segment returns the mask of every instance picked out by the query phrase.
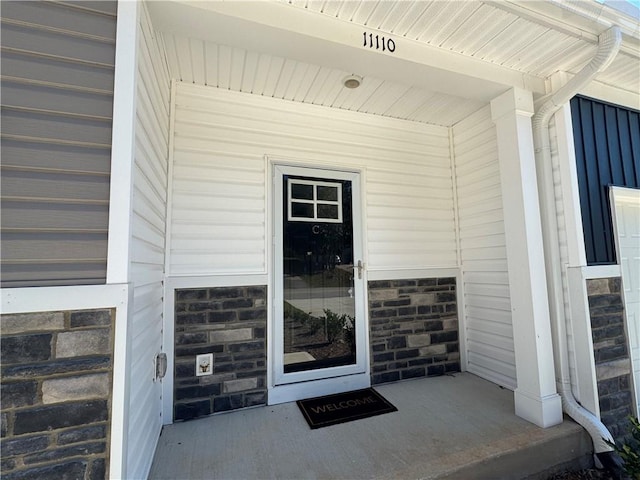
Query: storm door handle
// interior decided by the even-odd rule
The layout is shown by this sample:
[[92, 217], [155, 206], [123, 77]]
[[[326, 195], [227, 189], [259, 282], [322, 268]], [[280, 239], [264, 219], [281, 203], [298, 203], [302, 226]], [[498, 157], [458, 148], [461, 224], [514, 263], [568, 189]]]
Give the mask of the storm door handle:
[[358, 279], [362, 279], [362, 274], [364, 267], [364, 265], [362, 261], [360, 260], [358, 260], [357, 265], [353, 268], [356, 268], [358, 272]]

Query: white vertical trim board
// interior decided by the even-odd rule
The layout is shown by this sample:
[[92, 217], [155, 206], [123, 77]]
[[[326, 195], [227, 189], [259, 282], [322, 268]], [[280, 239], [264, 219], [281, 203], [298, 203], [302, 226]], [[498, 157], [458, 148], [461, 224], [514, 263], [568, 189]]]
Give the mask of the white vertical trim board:
[[458, 209], [463, 302], [461, 311], [465, 317], [460, 323], [464, 330], [460, 348], [466, 348], [465, 354], [467, 370], [500, 385], [512, 389], [516, 388], [516, 375], [506, 250], [496, 133], [489, 105], [452, 127], [455, 176]]
[[598, 417], [600, 412], [593, 344], [593, 340], [587, 292], [588, 267], [568, 267], [567, 276], [569, 291], [568, 299], [571, 304], [571, 312], [573, 317], [572, 326], [572, 336], [574, 343], [571, 348], [573, 353], [571, 360], [580, 368], [574, 368], [572, 380], [572, 389], [575, 397], [583, 407]]
[[131, 343], [131, 355], [129, 365], [131, 375], [129, 441], [134, 448], [129, 449], [127, 459], [127, 477], [132, 478], [145, 478], [149, 472], [162, 425], [162, 382], [155, 378], [155, 358], [163, 349], [163, 313], [164, 290], [163, 286], [165, 257], [169, 136], [170, 121], [170, 82], [168, 69], [164, 55], [152, 26], [145, 2], [141, 3], [139, 21], [138, 52], [136, 95], [135, 152], [133, 175], [133, 197], [131, 207], [131, 245], [129, 278], [133, 286], [133, 302], [129, 336]]
[[133, 161], [135, 146], [135, 139], [137, 56], [138, 51], [137, 44], [140, 6], [138, 2], [118, 2], [114, 89], [114, 103], [112, 133], [110, 197], [109, 206], [109, 224], [107, 266], [107, 283], [127, 283], [129, 279], [130, 238], [133, 171]]

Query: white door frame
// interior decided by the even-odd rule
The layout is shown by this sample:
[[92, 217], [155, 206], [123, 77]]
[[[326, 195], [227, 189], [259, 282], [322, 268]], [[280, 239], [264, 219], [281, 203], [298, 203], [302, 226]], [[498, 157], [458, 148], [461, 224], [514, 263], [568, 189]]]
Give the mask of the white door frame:
[[[640, 370], [639, 359], [634, 359], [634, 354], [632, 350], [633, 345], [640, 343], [640, 339], [636, 338], [640, 329], [640, 318], [630, 319], [628, 315], [629, 310], [628, 306], [628, 300], [625, 296], [625, 267], [622, 263], [620, 252], [621, 252], [618, 218], [621, 203], [627, 203], [640, 204], [640, 189], [636, 189], [620, 187], [611, 187], [610, 192], [610, 198], [612, 213], [612, 221], [617, 260], [618, 265], [620, 265], [620, 272], [622, 280], [621, 294], [623, 298], [624, 309], [624, 323], [631, 366], [631, 375], [632, 395], [634, 403], [635, 416], [640, 416], [640, 383], [636, 375], [636, 371]], [[633, 275], [633, 272], [628, 272], [627, 276]]]
[[363, 388], [370, 386], [368, 327], [366, 300], [366, 268], [359, 280], [355, 274], [354, 290], [356, 317], [356, 364], [331, 368], [309, 372], [284, 373], [282, 358], [284, 348], [282, 326], [277, 320], [283, 316], [283, 306], [280, 300], [283, 296], [283, 264], [278, 260], [282, 250], [282, 239], [283, 220], [282, 203], [283, 175], [291, 175], [349, 180], [352, 185], [353, 236], [354, 241], [353, 250], [354, 263], [360, 260], [364, 261], [363, 221], [362, 221], [361, 172], [325, 166], [321, 167], [277, 162], [271, 164], [271, 204], [270, 208], [272, 217], [271, 228], [272, 247], [271, 252], [271, 297], [269, 338], [268, 361], [270, 376], [268, 400], [269, 404], [281, 403], [300, 399]]

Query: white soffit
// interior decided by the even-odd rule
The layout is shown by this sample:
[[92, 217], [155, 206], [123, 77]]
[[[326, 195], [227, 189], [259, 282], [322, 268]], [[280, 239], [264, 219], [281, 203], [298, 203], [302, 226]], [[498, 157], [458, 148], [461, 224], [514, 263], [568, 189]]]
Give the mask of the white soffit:
[[[488, 3], [476, 1], [313, 0], [233, 1], [151, 1], [149, 5], [154, 27], [161, 35], [173, 77], [183, 81], [272, 97], [446, 126], [453, 125], [513, 85], [527, 89], [540, 96], [545, 90], [545, 79], [557, 71], [576, 73], [596, 52], [597, 32], [588, 32], [583, 25], [565, 25], [561, 20], [533, 21], [541, 16], [513, 2], [500, 1]], [[627, 46], [597, 81], [630, 92], [637, 92], [640, 66], [633, 42], [631, 48]], [[394, 40], [395, 52], [363, 47], [369, 33]], [[361, 88], [350, 90], [342, 87], [342, 79], [352, 73], [364, 76]]]

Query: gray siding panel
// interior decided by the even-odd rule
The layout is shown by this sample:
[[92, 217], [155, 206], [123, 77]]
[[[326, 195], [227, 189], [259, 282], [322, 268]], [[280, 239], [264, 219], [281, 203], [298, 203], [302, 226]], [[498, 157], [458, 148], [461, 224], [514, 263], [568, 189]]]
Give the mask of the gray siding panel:
[[2, 55], [2, 66], [3, 76], [16, 78], [25, 83], [39, 83], [75, 91], [97, 91], [107, 93], [112, 93], [114, 79], [113, 74], [113, 69], [97, 68], [90, 65], [45, 57], [39, 57], [24, 53], [17, 53], [3, 48]]
[[52, 165], [61, 170], [78, 170], [87, 172], [109, 174], [110, 170], [110, 148], [89, 148], [85, 146], [48, 144], [41, 141], [37, 142], [16, 141], [9, 139], [3, 139], [1, 146], [2, 156], [2, 165], [7, 166], [17, 166], [37, 168], [46, 168]]
[[105, 283], [106, 277], [109, 185], [116, 19], [117, 2], [2, 2], [2, 177], [1, 181], [2, 287], [9, 287]]
[[112, 115], [113, 105], [113, 99], [111, 95], [78, 91], [71, 91], [48, 86], [23, 84], [19, 82], [5, 81], [2, 88], [2, 101], [5, 106], [21, 106], [25, 108], [40, 109], [49, 111], [66, 112], [78, 115], [93, 115], [107, 118]]
[[[68, 29], [71, 25], [75, 33], [113, 38], [113, 21], [105, 22], [104, 15], [96, 15], [96, 11], [86, 11], [82, 8], [73, 8], [40, 1], [2, 1], [2, 16], [13, 20], [48, 26], [51, 29]], [[117, 2], [113, 2], [105, 2], [107, 8], [99, 2], [87, 2], [96, 10], [101, 10], [113, 18], [116, 14]], [[74, 2], [74, 7], [83, 7], [87, 5], [82, 2]]]

